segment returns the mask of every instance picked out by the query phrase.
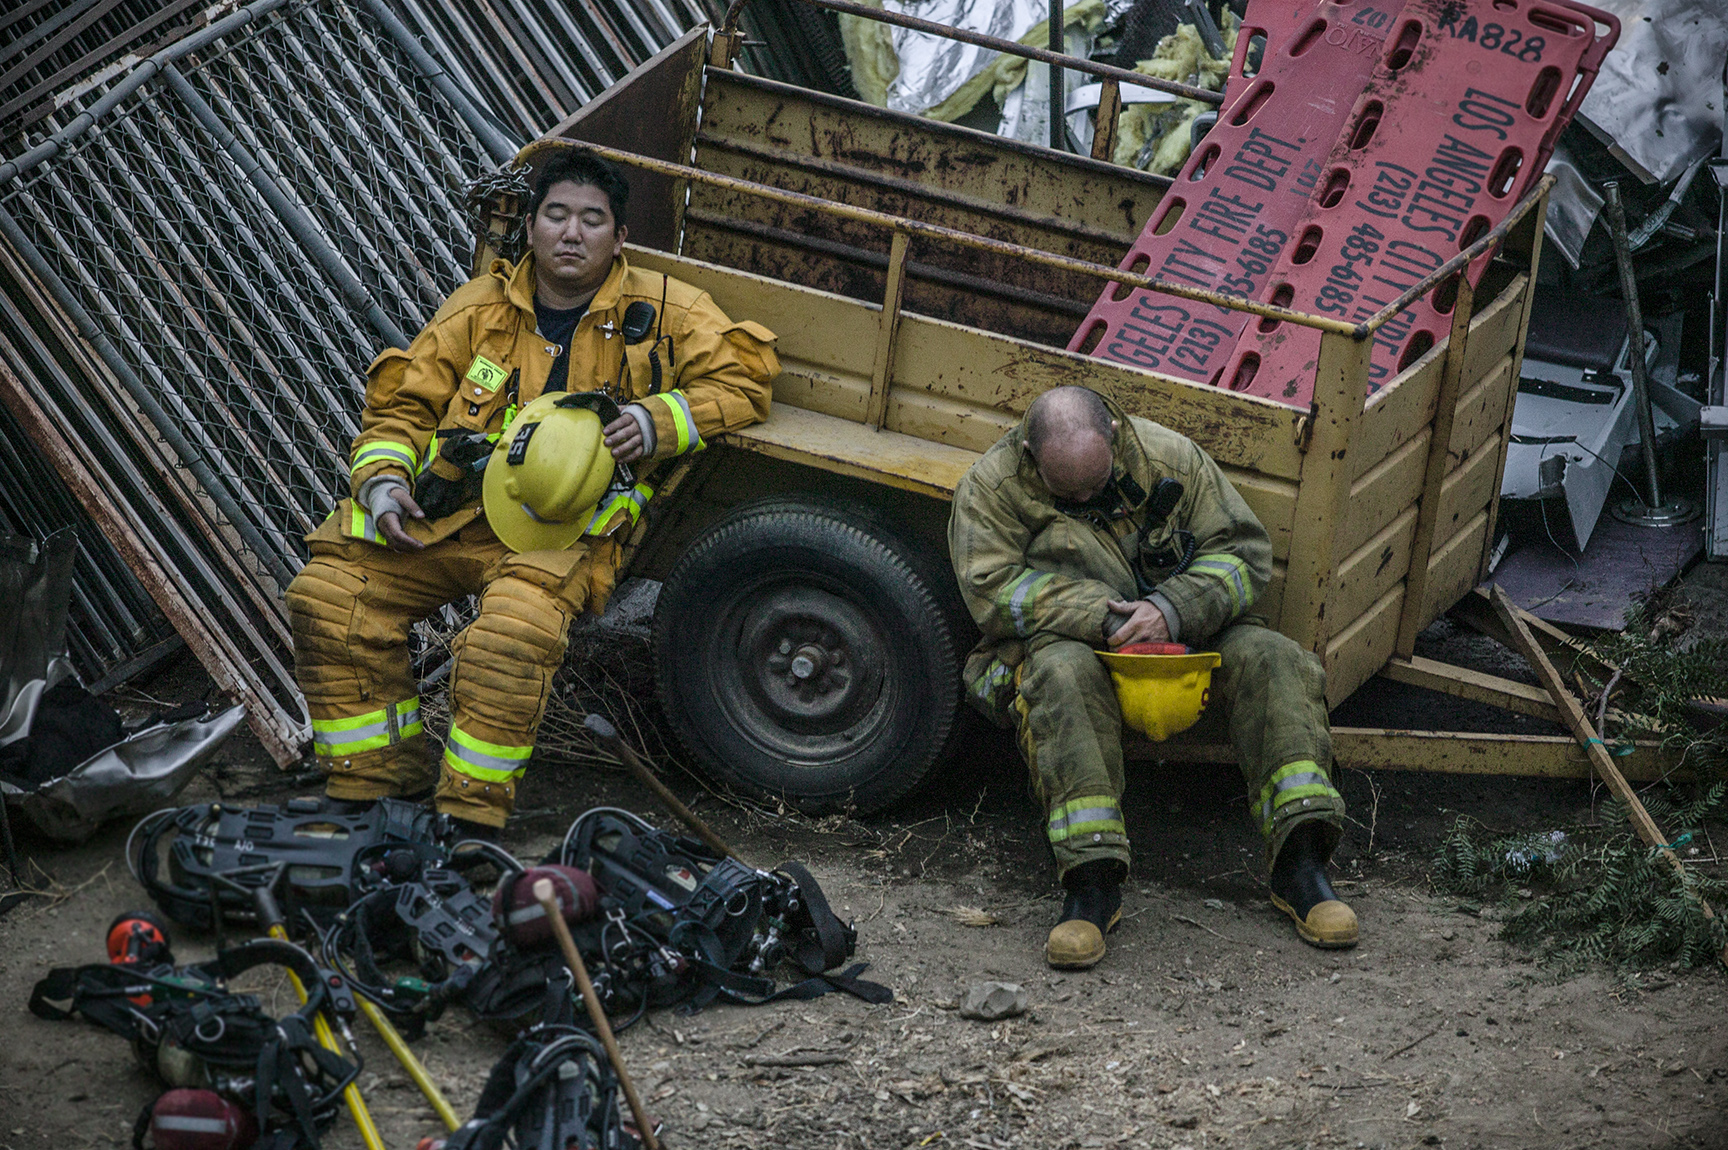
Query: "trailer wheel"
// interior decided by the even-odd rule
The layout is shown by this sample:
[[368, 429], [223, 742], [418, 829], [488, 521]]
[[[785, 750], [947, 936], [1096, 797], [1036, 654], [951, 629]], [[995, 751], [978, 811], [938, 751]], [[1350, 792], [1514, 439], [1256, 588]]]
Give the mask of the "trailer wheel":
[[716, 777], [759, 798], [782, 799], [805, 813], [881, 810], [910, 791], [945, 753], [960, 711], [961, 629], [950, 616], [959, 605], [946, 562], [912, 550], [887, 528], [856, 510], [776, 497], [738, 508], [694, 542], [666, 578], [654, 613], [657, 678], [664, 710], [684, 744]]

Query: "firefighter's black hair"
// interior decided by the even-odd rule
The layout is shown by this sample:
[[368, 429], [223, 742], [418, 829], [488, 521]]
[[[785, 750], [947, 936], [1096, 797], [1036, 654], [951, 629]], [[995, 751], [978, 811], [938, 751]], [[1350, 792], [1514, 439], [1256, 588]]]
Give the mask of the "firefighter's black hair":
[[560, 181], [598, 188], [606, 195], [616, 224], [623, 225], [630, 191], [628, 180], [619, 166], [584, 149], [575, 147], [561, 150], [540, 169], [531, 191], [524, 219], [531, 225], [551, 188]]

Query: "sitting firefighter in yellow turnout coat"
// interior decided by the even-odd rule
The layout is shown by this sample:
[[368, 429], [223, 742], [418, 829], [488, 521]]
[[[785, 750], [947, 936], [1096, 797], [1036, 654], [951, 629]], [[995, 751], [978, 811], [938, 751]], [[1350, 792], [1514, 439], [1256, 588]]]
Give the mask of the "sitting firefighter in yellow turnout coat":
[[[351, 456], [351, 495], [308, 539], [312, 558], [287, 589], [298, 681], [308, 701], [316, 754], [332, 800], [363, 801], [435, 791], [438, 810], [481, 827], [501, 827], [512, 808], [574, 615], [602, 610], [615, 582], [621, 542], [653, 494], [648, 469], [702, 448], [709, 438], [765, 419], [778, 366], [772, 333], [755, 322], [732, 322], [706, 294], [680, 281], [629, 267], [623, 253], [628, 185], [616, 166], [573, 147], [556, 153], [540, 170], [527, 205], [529, 253], [514, 267], [503, 259], [451, 295], [407, 350], [387, 349], [369, 369], [365, 410]], [[452, 724], [440, 767], [428, 747], [407, 646], [412, 625], [467, 594], [480, 596], [478, 617], [456, 638], [449, 686]]]
[[1061, 386], [1035, 399], [1024, 420], [973, 465], [956, 489], [949, 528], [950, 549], [961, 593], [984, 638], [965, 668], [970, 701], [1000, 723], [1016, 725], [1067, 900], [1048, 939], [1047, 961], [1060, 968], [1089, 968], [1105, 955], [1105, 935], [1121, 918], [1119, 887], [1128, 872], [1129, 844], [1121, 803], [1125, 786], [1119, 698], [1097, 649], [1173, 641], [1220, 653], [1221, 663], [1211, 682], [1213, 705], [1225, 707], [1254, 817], [1267, 841], [1273, 902], [1292, 917], [1303, 940], [1329, 948], [1356, 944], [1357, 918], [1332, 892], [1323, 870], [1342, 827], [1343, 801], [1332, 785], [1324, 671], [1316, 658], [1251, 612], [1271, 573], [1272, 551], [1266, 531], [1212, 459], [1190, 440], [1151, 421], [1135, 418], [1085, 388]]

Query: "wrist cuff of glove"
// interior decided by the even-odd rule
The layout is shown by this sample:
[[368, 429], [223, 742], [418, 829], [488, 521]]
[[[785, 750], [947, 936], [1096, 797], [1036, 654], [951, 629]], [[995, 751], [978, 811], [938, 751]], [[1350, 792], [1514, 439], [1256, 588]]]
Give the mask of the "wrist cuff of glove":
[[652, 415], [641, 404], [630, 404], [623, 408], [623, 412], [633, 417], [641, 431], [643, 442], [642, 458], [646, 459], [653, 455], [657, 441]]
[[408, 486], [401, 477], [393, 474], [373, 476], [363, 483], [356, 500], [376, 519], [387, 513], [403, 514], [403, 509], [396, 497], [397, 493], [408, 494]]

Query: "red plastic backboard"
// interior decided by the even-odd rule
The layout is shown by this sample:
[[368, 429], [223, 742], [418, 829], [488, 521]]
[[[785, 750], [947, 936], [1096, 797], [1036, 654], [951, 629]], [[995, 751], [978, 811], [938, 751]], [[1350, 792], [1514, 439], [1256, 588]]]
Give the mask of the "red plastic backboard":
[[[1619, 31], [1614, 17], [1562, 0], [1409, 0], [1395, 22], [1389, 50], [1353, 108], [1350, 127], [1327, 158], [1322, 185], [1272, 278], [1297, 310], [1357, 322], [1373, 314], [1500, 222], [1542, 173], [1560, 131], [1576, 110]], [[1264, 320], [1252, 325], [1222, 377], [1238, 390], [1306, 407], [1319, 348], [1318, 331]], [[1369, 385], [1371, 393], [1447, 336], [1456, 284], [1443, 284], [1385, 324], [1375, 335]], [[1490, 257], [1485, 255], [1468, 269], [1473, 286]]]
[[[1268, 39], [1259, 73], [1244, 83], [1221, 110], [1219, 120], [1181, 170], [1120, 267], [1168, 281], [1255, 298], [1265, 298], [1268, 278], [1318, 188], [1323, 159], [1345, 129], [1355, 95], [1363, 89], [1380, 57], [1388, 27], [1348, 24], [1354, 0], [1324, 0], [1280, 39]], [[1074, 351], [1090, 345], [1099, 357], [1213, 383], [1238, 344], [1250, 315], [1113, 284], [1107, 287], [1068, 347]]]
[[[1613, 18], [1567, 0], [1321, 0], [1304, 20], [1283, 9], [1294, 0], [1258, 0], [1244, 27], [1268, 30], [1261, 70], [1238, 87], [1120, 266], [1167, 280], [1359, 321], [1498, 222], [1539, 175], [1559, 132], [1575, 110], [1619, 29]], [[1316, 331], [1157, 293], [1109, 285], [1068, 346], [1112, 360], [1306, 407], [1320, 338]], [[1383, 327], [1374, 351], [1371, 390], [1445, 334], [1448, 322], [1443, 288]], [[1240, 38], [1235, 68], [1247, 50]]]

